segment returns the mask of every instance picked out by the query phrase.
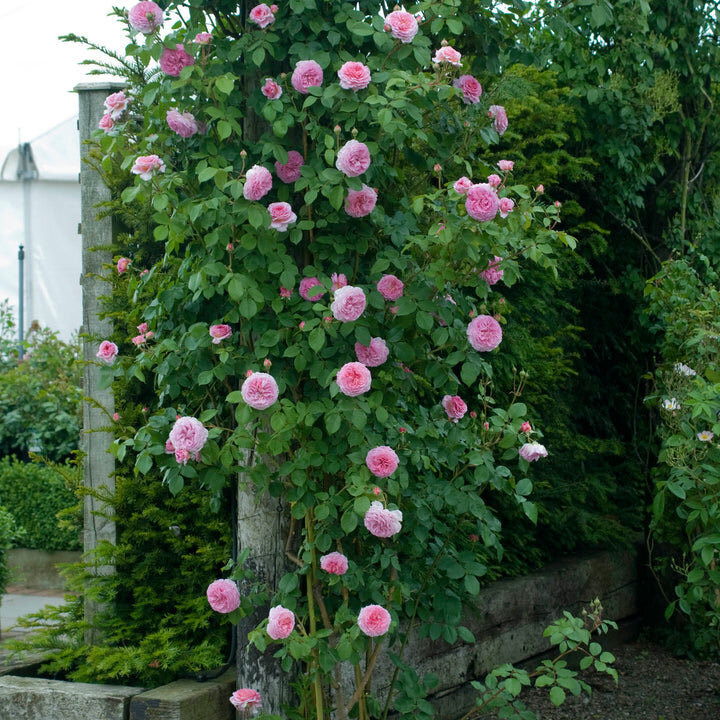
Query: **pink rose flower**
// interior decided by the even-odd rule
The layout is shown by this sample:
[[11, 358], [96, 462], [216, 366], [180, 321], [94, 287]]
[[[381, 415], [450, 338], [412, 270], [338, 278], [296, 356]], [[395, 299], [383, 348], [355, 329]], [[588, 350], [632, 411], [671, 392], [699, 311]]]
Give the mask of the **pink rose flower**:
[[112, 418], [115, 422], [119, 421], [120, 419], [120, 415], [117, 413], [113, 413]]
[[465, 176], [463, 176], [454, 183], [453, 187], [455, 191], [462, 195], [466, 194], [469, 189], [474, 185], [471, 180]]
[[467, 191], [466, 198], [466, 209], [469, 216], [479, 221], [484, 222], [494, 219], [497, 213], [499, 205], [498, 197], [494, 188], [488, 184], [475, 184]]
[[500, 160], [498, 163], [498, 168], [502, 171], [506, 173], [512, 172], [514, 168], [514, 161], [504, 160]]
[[520, 431], [528, 434], [533, 432], [532, 429], [530, 422], [526, 421], [525, 421], [521, 424], [520, 429]]
[[385, 300], [393, 301], [398, 299], [403, 295], [404, 285], [402, 281], [394, 275], [388, 274], [383, 276], [377, 284], [377, 288]]
[[148, 333], [149, 328], [147, 323], [145, 322], [144, 322], [137, 326], [137, 328], [138, 332], [142, 334]]
[[201, 32], [197, 33], [194, 39], [195, 44], [200, 45], [209, 45], [212, 41], [212, 34], [207, 32]]
[[113, 364], [118, 354], [118, 348], [116, 344], [110, 341], [104, 340], [100, 344], [96, 357], [104, 362], [108, 364]]
[[446, 412], [449, 419], [456, 423], [464, 416], [467, 411], [467, 404], [458, 396], [445, 395], [442, 401], [442, 405]]
[[264, 3], [262, 3], [251, 10], [249, 14], [249, 20], [257, 24], [262, 29], [263, 29], [276, 20], [270, 7]]
[[131, 171], [134, 174], [139, 175], [142, 180], [150, 180], [156, 172], [164, 173], [165, 169], [165, 163], [156, 155], [150, 155], [148, 156], [140, 156], [136, 159]]
[[500, 136], [507, 130], [508, 125], [508, 121], [505, 109], [503, 106], [495, 105], [490, 106], [488, 114], [493, 120], [492, 126]]
[[175, 422], [169, 434], [168, 440], [171, 442], [176, 452], [179, 450], [185, 450], [191, 453], [199, 453], [207, 441], [208, 435], [208, 431], [199, 420], [193, 417], [185, 416], [180, 416]]
[[349, 190], [345, 203], [345, 212], [352, 217], [359, 218], [369, 215], [375, 207], [377, 200], [377, 192], [363, 183], [362, 190]]
[[413, 15], [403, 10], [395, 10], [385, 16], [385, 30], [389, 29], [393, 37], [406, 44], [411, 42], [419, 30], [418, 21]]
[[340, 575], [344, 575], [348, 569], [348, 560], [346, 556], [338, 552], [334, 552], [324, 555], [320, 559], [320, 565], [321, 569], [331, 574]]
[[330, 307], [331, 311], [336, 319], [342, 322], [351, 322], [358, 319], [364, 312], [366, 305], [366, 299], [364, 291], [358, 287], [346, 285], [337, 289]]
[[128, 13], [128, 21], [133, 30], [148, 34], [152, 33], [162, 25], [163, 21], [163, 11], [156, 3], [151, 0], [143, 0], [131, 8]]
[[285, 202], [276, 202], [271, 204], [267, 207], [270, 214], [270, 228], [283, 232], [287, 231], [289, 225], [295, 223], [297, 219], [297, 215], [293, 212], [289, 203]]
[[321, 86], [323, 81], [323, 71], [319, 64], [313, 60], [300, 60], [296, 65], [291, 77], [291, 83], [295, 90], [302, 94], [308, 94], [308, 88], [312, 86]]
[[315, 302], [321, 299], [324, 293], [324, 290], [311, 296], [309, 295], [309, 291], [314, 287], [319, 287], [321, 284], [318, 278], [313, 276], [309, 278], [303, 278], [300, 283], [299, 288], [299, 293], [302, 298], [311, 302]]
[[402, 520], [403, 518], [401, 510], [389, 510], [384, 507], [380, 501], [373, 501], [364, 518], [364, 525], [369, 532], [376, 537], [384, 538], [388, 538], [397, 533], [402, 529]]
[[230, 325], [224, 324], [218, 324], [216, 325], [211, 325], [209, 329], [209, 333], [212, 338], [212, 344], [220, 344], [221, 341], [228, 338], [233, 334]]
[[261, 91], [267, 98], [272, 100], [277, 99], [281, 97], [283, 92], [281, 86], [271, 78], [266, 78], [265, 83], [261, 89]]
[[480, 276], [491, 286], [497, 283], [503, 278], [504, 272], [499, 266], [503, 259], [498, 256], [494, 256], [493, 260], [489, 261], [488, 268], [480, 273]]
[[492, 174], [488, 176], [487, 182], [491, 187], [496, 188], [502, 183], [502, 178], [496, 174]]
[[502, 340], [502, 330], [500, 324], [493, 317], [486, 315], [480, 315], [472, 320], [469, 324], [466, 331], [470, 343], [473, 348], [480, 352], [487, 352], [492, 350], [498, 346]]
[[160, 66], [163, 72], [170, 76], [175, 77], [179, 76], [184, 67], [194, 65], [194, 58], [186, 52], [182, 44], [178, 44], [175, 48], [165, 48], [162, 53], [160, 60]]
[[[184, 449], [176, 449], [174, 452], [175, 459], [177, 463], [182, 465], [186, 465], [189, 460], [191, 455], [189, 451]], [[199, 456], [195, 453], [196, 459], [199, 459]]]
[[453, 85], [462, 92], [464, 104], [475, 104], [479, 102], [482, 94], [482, 88], [480, 83], [472, 75], [461, 75], [460, 77], [454, 80]]
[[230, 697], [230, 703], [238, 710], [242, 712], [248, 717], [248, 713], [255, 715], [262, 707], [262, 699], [260, 693], [253, 689], [243, 688], [235, 691]]
[[119, 91], [108, 96], [104, 101], [104, 105], [108, 113], [113, 120], [117, 120], [127, 108], [129, 101], [124, 92], [123, 91]]
[[380, 478], [386, 478], [393, 474], [399, 465], [399, 458], [393, 449], [387, 446], [378, 446], [368, 451], [365, 462], [367, 466], [373, 475]]
[[389, 355], [389, 350], [384, 340], [378, 337], [371, 339], [369, 347], [357, 342], [354, 347], [358, 361], [368, 367], [376, 367], [382, 365], [387, 359]]
[[369, 637], [378, 637], [386, 634], [391, 623], [391, 618], [390, 614], [386, 609], [379, 605], [368, 605], [360, 610], [357, 622], [362, 632]]
[[285, 165], [276, 161], [275, 165], [276, 173], [280, 180], [288, 184], [295, 182], [301, 177], [301, 168], [305, 163], [303, 156], [298, 152], [292, 149], [288, 153], [288, 161]]
[[343, 287], [347, 286], [348, 282], [346, 276], [343, 274], [334, 273], [331, 275], [332, 291], [334, 292]]
[[349, 141], [338, 151], [335, 165], [337, 169], [343, 173], [348, 177], [355, 177], [361, 175], [370, 167], [371, 161], [369, 150], [367, 146], [363, 143], [353, 139]]
[[535, 188], [535, 192], [539, 195], [544, 193], [544, 186], [541, 184], [540, 184]]
[[[462, 65], [461, 60], [461, 54], [453, 48], [446, 45], [437, 50], [432, 60], [433, 63], [437, 64], [445, 62], [458, 67]], [[465, 77], [472, 77], [470, 76], [462, 76]]]
[[240, 606], [240, 595], [236, 583], [228, 579], [218, 579], [210, 584], [207, 589], [206, 593], [209, 604], [214, 611], [225, 614], [232, 612]]
[[144, 334], [140, 334], [132, 338], [132, 343], [137, 346], [144, 344], [146, 340], [146, 338]]
[[294, 612], [279, 605], [271, 608], [269, 612], [268, 619], [267, 632], [270, 637], [275, 640], [284, 639], [288, 637], [294, 629], [295, 621]]
[[98, 124], [98, 127], [107, 133], [113, 129], [115, 124], [112, 118], [110, 113], [106, 113], [108, 114], [103, 115]]
[[189, 112], [181, 113], [176, 109], [170, 109], [166, 115], [166, 120], [169, 128], [183, 138], [189, 138], [198, 132], [198, 125], [193, 115]]
[[281, 285], [280, 292], [280, 297], [283, 298], [288, 299], [292, 297], [293, 290], [292, 289], [288, 289], [282, 286]]
[[278, 386], [276, 380], [269, 374], [261, 372], [257, 372], [250, 375], [245, 379], [241, 387], [241, 393], [244, 401], [252, 408], [258, 410], [264, 410], [270, 407], [277, 401], [279, 392]]
[[370, 372], [365, 365], [359, 362], [349, 362], [342, 366], [336, 376], [336, 381], [341, 392], [346, 395], [352, 397], [358, 396], [370, 390], [372, 377]]
[[528, 462], [533, 462], [541, 458], [547, 457], [548, 453], [545, 447], [541, 444], [537, 442], [532, 442], [523, 444], [519, 451], [519, 455]]
[[499, 198], [499, 213], [501, 218], [505, 218], [509, 213], [513, 211], [515, 203], [512, 199], [507, 197]]
[[272, 187], [272, 175], [268, 169], [259, 165], [253, 165], [246, 173], [246, 179], [243, 188], [243, 196], [250, 201], [258, 201], [268, 193]]
[[338, 72], [339, 83], [342, 88], [357, 91], [366, 88], [369, 84], [371, 80], [371, 71], [367, 66], [360, 62], [349, 61], [344, 63]]

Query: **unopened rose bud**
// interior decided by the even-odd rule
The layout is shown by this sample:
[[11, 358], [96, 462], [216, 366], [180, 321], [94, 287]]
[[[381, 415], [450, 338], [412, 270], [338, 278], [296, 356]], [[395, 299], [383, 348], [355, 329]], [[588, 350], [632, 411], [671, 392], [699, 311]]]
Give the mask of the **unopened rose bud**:
[[470, 411], [470, 417], [473, 419], [475, 419], [477, 415], [475, 411]]
[[334, 133], [339, 135], [340, 134], [342, 129], [341, 128], [339, 125], [335, 125], [333, 129]]
[[504, 298], [500, 297], [498, 302], [500, 303], [498, 304], [502, 304], [501, 305], [505, 303], [505, 302]]
[[559, 201], [555, 201], [554, 206], [559, 209], [561, 207], [562, 203]]
[[470, 122], [468, 120], [464, 120], [466, 121], [463, 121], [463, 125], [465, 128], [469, 128], [470, 126]]
[[152, 338], [154, 335], [153, 331], [148, 331], [145, 335], [148, 339]]
[[535, 189], [536, 193], [539, 194], [543, 194], [544, 192], [544, 186], [541, 184], [539, 184]]
[[441, 46], [444, 47], [448, 46], [449, 42], [448, 44], [447, 40], [443, 39], [441, 43]]
[[402, 434], [406, 433], [406, 428], [401, 426], [400, 428], [399, 426], [398, 432]]
[[323, 321], [329, 324], [330, 323], [333, 321], [333, 317], [331, 316], [325, 316], [323, 319]]
[[176, 419], [178, 419], [179, 420], [182, 416], [183, 415], [177, 414]]
[[240, 157], [244, 159], [245, 158], [247, 157], [247, 153], [244, 149], [240, 151]]
[[374, 495], [379, 496], [381, 493], [381, 491], [379, 487], [375, 486], [372, 491]]
[[118, 413], [114, 413], [112, 416], [112, 419], [117, 422], [120, 418], [120, 416]]
[[278, 7], [276, 4], [272, 4], [270, 7], [271, 12], [273, 13], [277, 13], [279, 8]]
[[352, 137], [355, 139], [357, 137], [358, 131], [356, 128], [352, 128], [354, 129], [351, 131]]
[[228, 243], [226, 247], [227, 251], [232, 252], [233, 248], [233, 244], [232, 243]]
[[272, 363], [269, 358], [265, 358], [263, 362], [263, 366], [267, 369], [269, 369], [272, 365]]
[[479, 540], [479, 536], [476, 534], [471, 534], [470, 533], [469, 538], [472, 542], [478, 542]]
[[142, 412], [145, 413], [149, 412], [148, 411], [148, 407], [146, 406], [142, 408]]
[[442, 169], [441, 165], [436, 163], [433, 168], [435, 172], [441, 172], [442, 170]]
[[246, 371], [246, 377], [250, 377], [253, 373], [253, 371], [249, 369], [249, 370]]
[[299, 323], [299, 329], [303, 329], [305, 325], [305, 321], [304, 320]]
[[483, 427], [485, 430], [489, 430], [490, 428], [489, 421], [488, 423], [487, 421], [483, 423]]

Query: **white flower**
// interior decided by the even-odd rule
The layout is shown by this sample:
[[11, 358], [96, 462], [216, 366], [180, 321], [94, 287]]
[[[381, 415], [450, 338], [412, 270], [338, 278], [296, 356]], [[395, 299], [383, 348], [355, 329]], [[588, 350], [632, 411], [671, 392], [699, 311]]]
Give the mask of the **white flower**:
[[699, 441], [707, 442], [711, 441], [714, 437], [714, 433], [708, 430], [704, 430], [696, 434]]
[[687, 365], [681, 362], [674, 363], [674, 371], [679, 374], [689, 377], [695, 376], [697, 375], [696, 371], [691, 368]]
[[680, 410], [681, 406], [679, 402], [678, 402], [676, 398], [673, 397], [668, 399], [663, 400], [662, 405], [663, 409], [670, 411]]

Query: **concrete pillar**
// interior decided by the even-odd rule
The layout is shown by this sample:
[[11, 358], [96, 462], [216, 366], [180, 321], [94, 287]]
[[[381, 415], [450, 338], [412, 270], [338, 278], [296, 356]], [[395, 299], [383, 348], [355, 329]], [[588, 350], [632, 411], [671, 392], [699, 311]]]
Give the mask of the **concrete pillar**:
[[[112, 253], [109, 247], [113, 240], [113, 222], [111, 217], [98, 218], [98, 204], [110, 200], [110, 191], [104, 184], [101, 177], [87, 161], [92, 145], [87, 144], [105, 111], [103, 105], [105, 98], [124, 87], [117, 83], [86, 83], [74, 87], [79, 96], [79, 123], [81, 162], [80, 184], [81, 193], [82, 273], [80, 281], [83, 291], [83, 355], [86, 362], [83, 381], [84, 394], [87, 399], [83, 406], [83, 427], [82, 448], [85, 454], [84, 483], [92, 492], [85, 496], [84, 513], [84, 551], [91, 554], [101, 541], [116, 543], [116, 531], [112, 507], [94, 494], [109, 498], [115, 492], [114, 457], [108, 452], [114, 436], [110, 433], [98, 429], [110, 425], [109, 419], [114, 412], [114, 398], [110, 389], [100, 390], [98, 386], [99, 372], [96, 355], [99, 343], [110, 336], [113, 326], [108, 318], [100, 319], [101, 306], [100, 297], [108, 292], [107, 282], [103, 278], [103, 264], [112, 262]], [[100, 608], [98, 603], [85, 599], [85, 617], [90, 620]], [[111, 574], [115, 569], [109, 565], [94, 567], [96, 574]], [[85, 640], [91, 644], [98, 639], [97, 631], [89, 630]]]

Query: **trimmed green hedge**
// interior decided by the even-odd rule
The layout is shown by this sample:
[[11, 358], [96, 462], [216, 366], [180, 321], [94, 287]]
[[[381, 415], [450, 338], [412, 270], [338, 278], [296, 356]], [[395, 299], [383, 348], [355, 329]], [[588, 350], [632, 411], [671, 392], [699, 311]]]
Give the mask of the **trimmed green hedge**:
[[13, 457], [0, 458], [0, 502], [13, 516], [19, 527], [23, 529], [22, 547], [46, 550], [81, 550], [82, 521], [79, 501], [72, 488], [80, 484], [80, 469], [72, 465], [47, 466], [37, 463], [24, 463]]

